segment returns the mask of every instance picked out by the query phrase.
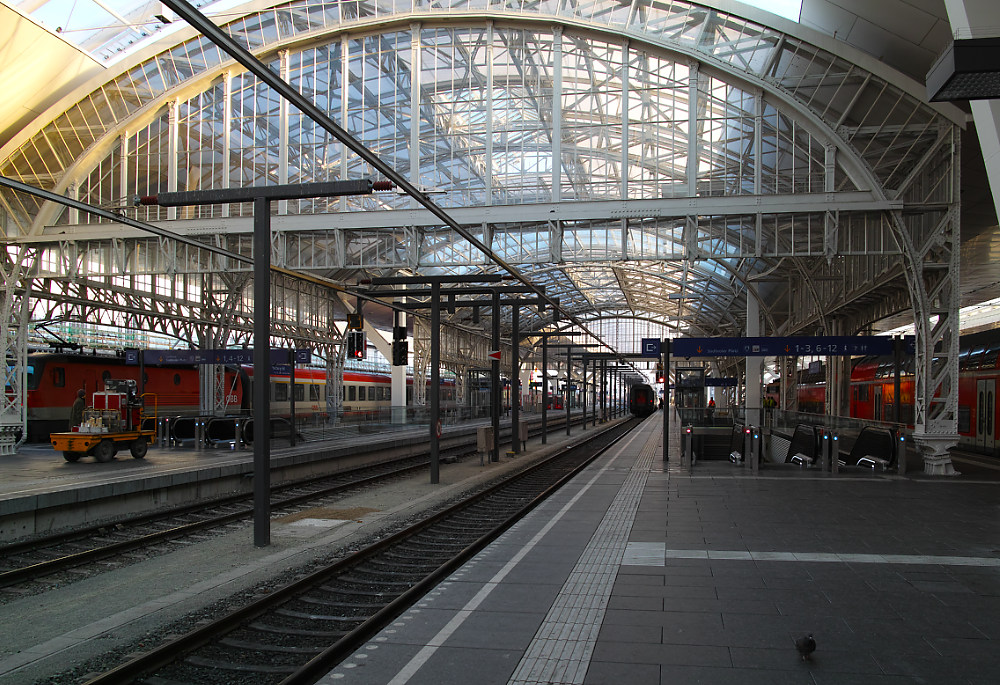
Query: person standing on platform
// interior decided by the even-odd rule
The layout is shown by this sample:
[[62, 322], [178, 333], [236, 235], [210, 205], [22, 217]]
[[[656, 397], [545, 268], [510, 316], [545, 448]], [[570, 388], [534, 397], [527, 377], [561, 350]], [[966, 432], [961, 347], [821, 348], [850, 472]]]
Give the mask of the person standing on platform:
[[85, 391], [81, 389], [77, 391], [77, 396], [71, 408], [69, 421], [70, 425], [70, 430], [82, 424], [84, 411], [86, 406], [85, 397]]
[[707, 408], [707, 416], [711, 424], [714, 425], [714, 415], [716, 406], [715, 402], [714, 397], [709, 400]]

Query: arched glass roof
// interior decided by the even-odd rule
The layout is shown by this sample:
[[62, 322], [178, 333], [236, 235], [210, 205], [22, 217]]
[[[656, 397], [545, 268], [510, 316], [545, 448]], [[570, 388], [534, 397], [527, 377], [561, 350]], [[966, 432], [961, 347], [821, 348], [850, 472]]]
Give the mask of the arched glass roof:
[[[883, 274], [897, 252], [882, 203], [919, 161], [931, 153], [948, 121], [903, 89], [831, 53], [758, 24], [693, 3], [602, 0], [589, 4], [480, 2], [467, 3], [311, 2], [301, 0], [248, 14], [228, 26], [256, 55], [397, 171], [430, 192], [441, 208], [464, 213], [469, 229], [582, 321], [599, 325], [614, 348], [633, 352], [638, 343], [622, 320], [659, 326], [662, 334], [743, 334], [747, 289], [751, 282], [771, 328], [792, 332], [805, 323], [787, 281], [793, 274], [820, 279], [807, 292], [818, 310], [838, 261], [876, 253], [872, 271]], [[54, 119], [16, 137], [0, 151], [1, 173], [148, 221], [177, 226], [239, 248], [246, 237], [218, 235], [220, 226], [239, 226], [249, 207], [131, 208], [129, 197], [159, 192], [353, 178], [370, 175], [370, 166], [201, 37], [195, 37], [120, 70]], [[294, 200], [275, 208], [288, 221], [281, 263], [325, 277], [401, 273], [473, 273], [497, 268], [460, 237], [416, 215], [412, 199], [391, 193], [339, 200]], [[40, 238], [71, 226], [101, 229], [97, 220], [4, 191], [7, 235]], [[797, 260], [819, 258], [827, 264], [804, 268]], [[849, 202], [869, 202], [852, 214]], [[547, 324], [541, 315], [527, 327]]]

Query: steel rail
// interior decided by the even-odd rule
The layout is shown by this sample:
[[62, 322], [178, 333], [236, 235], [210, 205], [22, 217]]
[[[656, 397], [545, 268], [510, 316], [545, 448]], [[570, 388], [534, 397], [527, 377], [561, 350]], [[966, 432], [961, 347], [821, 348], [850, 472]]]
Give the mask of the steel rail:
[[184, 655], [209, 644], [278, 606], [327, 581], [333, 576], [350, 569], [422, 531], [501, 491], [571, 452], [585, 447], [615, 431], [621, 431], [613, 440], [570, 471], [564, 474], [490, 531], [481, 536], [416, 584], [285, 678], [281, 685], [301, 685], [314, 682], [317, 676], [380, 629], [384, 623], [400, 613], [430, 587], [505, 531], [553, 492], [565, 484], [633, 428], [634, 422], [630, 420], [606, 427], [581, 443], [562, 448], [545, 460], [534, 465], [510, 478], [449, 507], [350, 556], [282, 587], [219, 619], [202, 625], [172, 641], [152, 650], [86, 682], [85, 685], [116, 685], [133, 682], [175, 662]]
[[[219, 515], [128, 539], [39, 562], [0, 573], [0, 587], [5, 587], [152, 545], [156, 543], [189, 535], [200, 530], [217, 527], [252, 516], [254, 509], [250, 506], [235, 512]], [[421, 458], [418, 463], [304, 493], [278, 499], [272, 503], [274, 509], [292, 506], [332, 495], [344, 490], [370, 485], [426, 467], [429, 461]], [[128, 523], [145, 525], [219, 507], [242, 504], [253, 497], [247, 493], [182, 507], [166, 512], [145, 515]], [[299, 489], [320, 482], [383, 466], [384, 461], [348, 471], [286, 484], [271, 492]], [[74, 531], [43, 539], [40, 543], [52, 545], [68, 543], [77, 537], [98, 533], [108, 526], [99, 526], [81, 531]], [[5, 556], [33, 551], [42, 547], [29, 541], [0, 549]], [[397, 461], [409, 461], [414, 457], [406, 457]]]

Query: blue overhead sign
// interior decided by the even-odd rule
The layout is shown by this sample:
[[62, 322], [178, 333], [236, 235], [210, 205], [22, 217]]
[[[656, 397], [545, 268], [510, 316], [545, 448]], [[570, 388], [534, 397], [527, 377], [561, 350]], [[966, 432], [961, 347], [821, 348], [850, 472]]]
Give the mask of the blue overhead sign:
[[658, 357], [661, 355], [661, 340], [658, 338], [653, 339], [647, 338], [641, 338], [641, 356]]
[[[253, 364], [253, 349], [216, 349], [214, 350], [146, 350], [141, 353], [144, 364], [151, 365], [190, 365], [211, 364], [230, 365]], [[271, 348], [270, 353], [271, 365], [288, 364], [290, 350], [282, 348]], [[311, 349], [296, 349], [294, 351], [296, 364], [306, 364], [311, 362]], [[138, 363], [138, 355], [126, 355], [126, 364]]]
[[719, 378], [705, 377], [705, 387], [736, 387], [737, 383], [737, 379], [728, 377]]
[[893, 354], [893, 338], [885, 336], [818, 336], [814, 337], [728, 337], [706, 338], [677, 338], [672, 341], [671, 352], [674, 357], [788, 356], [818, 355], [822, 356], [889, 355]]

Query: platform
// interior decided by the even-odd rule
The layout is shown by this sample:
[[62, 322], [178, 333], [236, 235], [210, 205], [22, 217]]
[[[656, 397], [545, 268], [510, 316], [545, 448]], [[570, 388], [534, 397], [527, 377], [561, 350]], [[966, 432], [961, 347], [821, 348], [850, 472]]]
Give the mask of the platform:
[[[662, 462], [660, 414], [646, 421], [641, 432], [610, 451], [569, 485], [472, 560], [322, 680], [323, 684], [460, 685], [559, 683], [658, 685], [669, 683], [994, 683], [1000, 676], [1000, 521], [995, 514], [1000, 488], [996, 482], [824, 473], [787, 467], [769, 468], [755, 478], [743, 467], [725, 462], [700, 462], [690, 469]], [[819, 645], [810, 661], [801, 660], [793, 642], [811, 632]]]
[[[254, 462], [252, 447], [239, 449], [150, 446], [145, 459], [133, 459], [125, 449], [109, 462], [103, 464], [88, 456], [77, 462], [68, 462], [47, 443], [21, 446], [17, 454], [0, 458], [0, 543], [35, 534], [43, 534], [105, 518], [126, 517], [162, 507], [183, 505], [210, 497], [251, 491]], [[292, 448], [283, 440], [272, 440], [270, 452], [271, 484], [326, 474], [370, 462], [429, 453], [429, 426], [416, 424], [379, 430], [368, 426], [366, 431], [333, 429], [324, 440], [300, 441]], [[447, 425], [438, 446], [444, 458], [452, 448], [466, 450], [470, 442], [475, 443], [477, 427], [490, 424], [487, 418]], [[565, 413], [549, 418], [549, 440], [557, 439], [564, 424]], [[540, 436], [541, 414], [524, 413], [521, 420], [529, 424], [532, 436]], [[510, 418], [501, 419], [500, 443], [509, 442]]]

